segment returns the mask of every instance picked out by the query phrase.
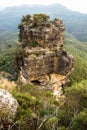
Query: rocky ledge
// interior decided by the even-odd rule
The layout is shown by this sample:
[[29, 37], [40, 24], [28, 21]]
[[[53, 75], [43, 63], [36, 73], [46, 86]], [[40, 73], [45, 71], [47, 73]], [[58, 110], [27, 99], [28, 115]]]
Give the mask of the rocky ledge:
[[34, 84], [36, 85], [43, 86], [47, 89], [51, 89], [54, 93], [54, 95], [60, 96], [62, 92], [63, 86], [67, 81], [67, 77], [70, 73], [72, 69], [73, 65], [73, 57], [69, 54], [63, 49], [64, 41], [64, 34], [65, 28], [61, 20], [56, 18], [54, 20], [50, 21], [48, 16], [44, 14], [36, 14], [32, 16], [30, 15], [23, 16], [21, 23], [19, 26], [19, 44], [17, 52], [17, 65], [20, 72], [19, 75], [19, 80], [24, 83]]

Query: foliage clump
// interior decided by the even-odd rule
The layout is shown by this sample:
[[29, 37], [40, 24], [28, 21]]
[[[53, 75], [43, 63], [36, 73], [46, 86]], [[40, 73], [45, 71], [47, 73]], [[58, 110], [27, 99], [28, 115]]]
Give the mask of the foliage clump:
[[48, 22], [48, 21], [50, 17], [48, 15], [44, 14], [34, 14], [33, 18], [35, 23], [41, 23], [46, 22], [44, 23]]
[[45, 91], [44, 89], [40, 89], [40, 87], [36, 86], [28, 85], [24, 85], [23, 87], [23, 85], [19, 87], [18, 88], [16, 91], [12, 92], [13, 95], [17, 100], [19, 104], [19, 107], [17, 115], [15, 120], [19, 123], [17, 123], [19, 129], [20, 128], [22, 130], [36, 130], [36, 128], [38, 128], [43, 119], [47, 116], [53, 113], [54, 113], [54, 111], [56, 107], [55, 100], [51, 91]]
[[48, 22], [48, 21], [50, 17], [48, 15], [44, 14], [35, 14], [33, 15], [29, 15], [23, 16], [21, 20], [21, 24], [19, 24], [18, 29], [23, 28], [23, 27], [25, 24], [30, 26], [31, 27], [37, 26], [39, 24]]
[[83, 110], [85, 111], [81, 111], [73, 120], [72, 130], [86, 130], [87, 128], [87, 110]]

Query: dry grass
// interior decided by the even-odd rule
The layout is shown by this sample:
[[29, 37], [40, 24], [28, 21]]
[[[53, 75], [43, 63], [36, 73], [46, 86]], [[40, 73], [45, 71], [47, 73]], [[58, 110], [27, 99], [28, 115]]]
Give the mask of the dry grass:
[[9, 79], [2, 77], [0, 79], [0, 88], [7, 90], [10, 92], [14, 91], [16, 89], [16, 85], [15, 82], [7, 80]]

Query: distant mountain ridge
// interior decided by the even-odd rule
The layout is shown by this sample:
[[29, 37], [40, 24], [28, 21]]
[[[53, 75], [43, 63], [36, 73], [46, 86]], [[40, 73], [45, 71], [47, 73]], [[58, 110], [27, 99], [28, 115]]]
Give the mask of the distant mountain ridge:
[[82, 41], [87, 41], [87, 14], [84, 14], [77, 12], [72, 11], [63, 6], [59, 4], [53, 4], [51, 5], [44, 6], [42, 5], [30, 5], [16, 6], [3, 9], [5, 10], [0, 11], [0, 32], [5, 31], [17, 32], [17, 28], [19, 23], [20, 23], [20, 19], [22, 18], [22, 15], [28, 14], [45, 13], [49, 15], [52, 19], [56, 17], [57, 17], [63, 20], [63, 22], [65, 25], [67, 32], [73, 35], [78, 39]]

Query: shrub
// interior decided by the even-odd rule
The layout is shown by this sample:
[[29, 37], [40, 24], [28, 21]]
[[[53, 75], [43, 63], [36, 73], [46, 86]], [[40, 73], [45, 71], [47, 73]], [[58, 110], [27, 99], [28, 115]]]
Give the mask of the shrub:
[[87, 111], [82, 111], [73, 119], [72, 130], [86, 130], [87, 128]]
[[31, 44], [32, 47], [34, 47], [38, 46], [38, 43], [35, 41], [34, 40]]

